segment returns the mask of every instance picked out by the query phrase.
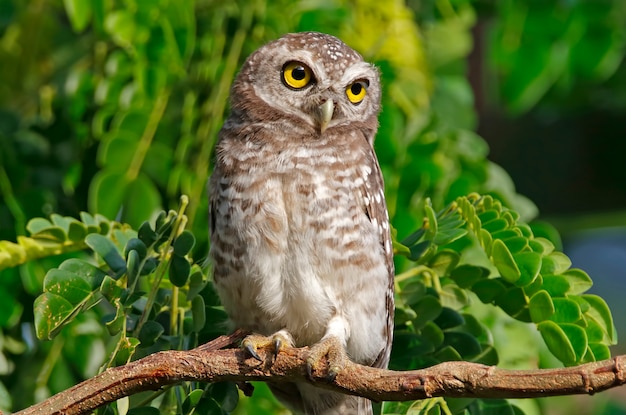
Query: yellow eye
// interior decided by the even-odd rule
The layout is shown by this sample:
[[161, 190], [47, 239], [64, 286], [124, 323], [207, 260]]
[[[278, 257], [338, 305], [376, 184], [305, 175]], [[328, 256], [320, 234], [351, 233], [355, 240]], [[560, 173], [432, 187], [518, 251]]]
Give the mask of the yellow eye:
[[305, 87], [311, 83], [312, 79], [312, 74], [310, 68], [303, 64], [295, 61], [291, 61], [286, 63], [283, 67], [281, 73], [282, 79], [286, 86], [295, 89], [301, 89]]
[[361, 80], [353, 83], [349, 85], [346, 89], [346, 94], [350, 102], [354, 104], [358, 104], [365, 98], [369, 84], [368, 80]]

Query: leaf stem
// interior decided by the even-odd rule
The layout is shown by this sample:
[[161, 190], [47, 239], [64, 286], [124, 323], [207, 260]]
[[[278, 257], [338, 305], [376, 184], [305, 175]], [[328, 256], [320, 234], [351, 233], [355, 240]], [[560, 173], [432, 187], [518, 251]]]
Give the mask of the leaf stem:
[[165, 88], [162, 89], [154, 102], [154, 106], [151, 112], [145, 129], [140, 139], [136, 150], [133, 155], [133, 157], [125, 176], [130, 183], [138, 177], [141, 167], [149, 149], [167, 105], [170, 93], [169, 89]]

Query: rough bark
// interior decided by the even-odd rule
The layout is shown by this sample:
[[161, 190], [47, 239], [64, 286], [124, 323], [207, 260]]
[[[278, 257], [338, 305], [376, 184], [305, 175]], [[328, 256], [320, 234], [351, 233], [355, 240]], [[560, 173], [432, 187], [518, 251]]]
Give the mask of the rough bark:
[[[567, 368], [531, 370], [508, 370], [466, 362], [447, 362], [426, 369], [409, 371], [395, 371], [379, 369], [348, 363], [333, 382], [325, 381], [325, 373], [313, 373], [313, 382], [320, 387], [365, 397], [377, 401], [405, 401], [440, 396], [453, 397], [522, 398], [577, 394], [593, 394], [626, 383], [626, 354], [608, 360]], [[258, 361], [236, 348], [218, 350], [241, 337], [242, 333], [224, 336], [190, 351], [169, 351], [159, 352], [123, 366], [113, 368], [16, 414], [22, 415], [65, 414], [86, 414], [98, 407], [141, 391], [155, 390], [184, 381], [218, 382], [223, 381], [264, 381], [281, 382], [308, 381], [305, 363], [307, 348], [283, 350], [275, 359], [268, 355], [263, 363]]]

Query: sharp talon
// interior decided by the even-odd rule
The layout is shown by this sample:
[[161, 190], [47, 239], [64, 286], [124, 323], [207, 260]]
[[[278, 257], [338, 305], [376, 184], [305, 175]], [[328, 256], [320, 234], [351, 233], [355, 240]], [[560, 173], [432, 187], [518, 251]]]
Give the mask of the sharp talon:
[[313, 373], [314, 369], [320, 369], [323, 365], [327, 369], [323, 375], [323, 379], [330, 383], [334, 382], [337, 376], [344, 366], [344, 360], [347, 359], [342, 345], [339, 339], [335, 337], [329, 337], [313, 345], [308, 352], [307, 361], [307, 378], [313, 382], [317, 381], [313, 377]]
[[326, 378], [327, 381], [333, 383], [336, 378], [338, 374], [339, 369], [337, 368], [333, 368], [335, 369], [330, 369], [328, 374]]
[[312, 369], [312, 365], [307, 362], [306, 367], [307, 374], [307, 378], [311, 381], [313, 381]]
[[276, 358], [278, 355], [282, 345], [282, 341], [278, 338], [275, 338], [274, 341], [274, 357]]
[[254, 346], [249, 344], [245, 344], [244, 347], [247, 353], [253, 358], [261, 362], [263, 362], [263, 360], [258, 354], [254, 348]]

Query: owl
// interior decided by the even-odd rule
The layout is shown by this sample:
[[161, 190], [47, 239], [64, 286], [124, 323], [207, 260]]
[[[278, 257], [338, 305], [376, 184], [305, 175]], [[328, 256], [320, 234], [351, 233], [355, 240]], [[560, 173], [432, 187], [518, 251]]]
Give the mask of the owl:
[[[233, 84], [230, 97], [231, 111], [220, 132], [215, 152], [215, 168], [209, 182], [210, 216], [210, 257], [213, 265], [214, 283], [226, 311], [234, 326], [254, 332], [241, 343], [251, 356], [261, 360], [257, 351], [262, 350], [277, 354], [283, 346], [308, 347], [307, 368], [310, 373], [327, 373], [330, 381], [339, 373], [347, 360], [379, 368], [387, 368], [391, 349], [394, 311], [392, 246], [381, 172], [373, 148], [381, 97], [380, 80], [378, 70], [336, 37], [320, 33], [307, 32], [289, 34], [260, 48], [245, 61]], [[309, 382], [269, 384], [274, 395], [296, 414], [372, 414], [371, 402], [363, 398], [341, 394], [316, 387], [312, 377]]]

